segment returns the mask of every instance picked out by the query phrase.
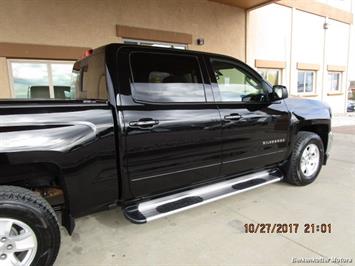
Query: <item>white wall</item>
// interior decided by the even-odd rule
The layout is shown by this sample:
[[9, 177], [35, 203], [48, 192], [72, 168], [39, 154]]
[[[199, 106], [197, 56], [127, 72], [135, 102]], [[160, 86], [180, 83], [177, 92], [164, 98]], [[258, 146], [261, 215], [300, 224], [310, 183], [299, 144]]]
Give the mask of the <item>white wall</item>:
[[[291, 23], [291, 9], [276, 4], [273, 4], [251, 11], [248, 16], [247, 37], [247, 62], [250, 66], [255, 67], [255, 59], [264, 60], [284, 61], [288, 62], [290, 57]], [[289, 87], [289, 65], [287, 64], [286, 68], [282, 72], [282, 84]]]
[[[331, 106], [334, 113], [343, 113], [345, 110], [345, 105], [348, 84], [347, 77], [347, 71], [343, 73], [342, 82], [341, 95], [328, 95], [328, 74], [327, 65], [344, 66], [348, 66], [349, 48], [349, 34], [350, 26], [347, 24], [309, 13], [288, 7], [276, 4], [272, 4], [249, 12], [248, 16], [247, 37], [247, 62], [250, 66], [255, 67], [255, 59], [262, 60], [282, 61], [286, 62], [286, 67], [283, 71], [283, 78], [282, 83], [288, 87], [291, 96], [300, 96], [297, 91], [297, 73], [298, 75], [297, 63], [303, 63], [319, 65], [320, 69], [316, 73], [316, 89], [314, 94], [310, 95], [310, 99], [315, 99], [325, 101]], [[349, 8], [349, 4], [352, 0], [334, 1], [343, 3], [337, 7], [345, 10]], [[355, 80], [355, 60], [352, 60], [351, 72], [350, 76]], [[328, 22], [328, 29], [324, 29], [324, 22]], [[352, 56], [355, 55], [355, 48], [353, 44]], [[355, 30], [353, 30], [354, 43], [355, 45]], [[321, 1], [327, 3], [327, 0]]]
[[316, 84], [315, 93], [316, 97], [312, 97], [315, 99], [321, 100], [322, 88], [322, 81], [323, 73], [322, 69], [323, 61], [324, 30], [323, 25], [326, 20], [322, 17], [298, 10], [294, 10], [293, 34], [291, 72], [290, 91], [292, 95], [297, 95], [297, 78], [298, 72], [297, 67], [297, 63], [303, 63], [321, 65], [320, 70], [316, 72]]
[[[326, 54], [325, 56], [327, 65], [331, 65], [346, 66], [346, 68], [348, 64], [349, 50], [349, 34], [350, 26], [347, 24], [332, 20], [328, 20], [328, 29], [326, 33]], [[342, 73], [341, 90], [344, 93], [341, 95], [327, 95], [327, 88], [328, 85], [327, 80], [327, 71], [325, 77], [324, 83], [325, 90], [323, 90], [323, 100], [331, 105], [334, 113], [341, 113], [345, 111], [345, 105], [347, 96], [348, 84], [349, 86], [347, 71]]]
[[[350, 48], [350, 52], [349, 59], [350, 57], [349, 64], [349, 70], [348, 68], [349, 74], [349, 80], [355, 80], [355, 29], [354, 22], [351, 26], [351, 33]], [[353, 14], [355, 14], [355, 0], [352, 6]]]

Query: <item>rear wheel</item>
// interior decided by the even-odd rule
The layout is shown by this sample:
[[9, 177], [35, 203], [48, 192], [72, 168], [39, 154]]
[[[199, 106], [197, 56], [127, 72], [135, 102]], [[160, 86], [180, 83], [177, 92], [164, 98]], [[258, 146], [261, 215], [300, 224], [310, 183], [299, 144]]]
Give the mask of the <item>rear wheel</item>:
[[316, 134], [311, 132], [302, 131], [297, 134], [296, 140], [292, 154], [290, 159], [287, 165], [286, 174], [286, 181], [290, 183], [295, 185], [302, 186], [312, 183], [317, 177], [321, 169], [323, 163], [324, 155], [324, 148], [323, 143], [320, 137]]
[[22, 265], [29, 266], [45, 266], [53, 264], [59, 251], [60, 241], [60, 233], [58, 224], [55, 213], [47, 201], [35, 194], [31, 191], [23, 188], [10, 186], [0, 186], [0, 266]]

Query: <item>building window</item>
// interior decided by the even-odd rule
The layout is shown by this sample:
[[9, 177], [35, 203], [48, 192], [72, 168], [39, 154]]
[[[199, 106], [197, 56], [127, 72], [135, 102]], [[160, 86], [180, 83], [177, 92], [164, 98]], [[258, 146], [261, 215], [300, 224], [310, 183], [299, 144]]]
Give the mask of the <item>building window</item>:
[[137, 45], [150, 46], [166, 48], [173, 48], [177, 49], [186, 50], [187, 49], [187, 45], [185, 44], [169, 43], [163, 42], [150, 41], [138, 40], [129, 39], [125, 39], [124, 38], [123, 43], [128, 44], [133, 44]]
[[300, 93], [311, 93], [315, 91], [315, 80], [316, 72], [314, 71], [298, 71], [298, 75], [297, 92]]
[[27, 60], [8, 60], [9, 68], [10, 81], [14, 98], [33, 99], [73, 99], [75, 96], [72, 91], [72, 69], [74, 62], [62, 61], [49, 61]]
[[277, 85], [281, 84], [282, 80], [281, 79], [281, 69], [270, 69], [264, 68], [266, 69], [259, 68], [258, 70], [261, 76], [266, 80], [272, 85]]
[[335, 92], [336, 92], [340, 91], [341, 87], [341, 72], [328, 72], [328, 91]]

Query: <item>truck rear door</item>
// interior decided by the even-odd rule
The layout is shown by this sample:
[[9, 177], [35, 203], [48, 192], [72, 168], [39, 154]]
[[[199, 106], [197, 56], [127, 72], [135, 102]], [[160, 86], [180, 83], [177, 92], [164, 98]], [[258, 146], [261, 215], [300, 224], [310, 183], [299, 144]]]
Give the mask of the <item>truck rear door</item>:
[[124, 47], [119, 49], [119, 108], [122, 115], [123, 133], [125, 140], [125, 156], [124, 160], [127, 171], [127, 176], [133, 196], [148, 196], [194, 185], [219, 176], [221, 161], [220, 155], [221, 149], [221, 122], [220, 115], [215, 104], [207, 101], [211, 94], [205, 91], [211, 90], [210, 85], [205, 82], [206, 71], [199, 55], [187, 53], [183, 51], [175, 51], [164, 49], [154, 49], [135, 47]]

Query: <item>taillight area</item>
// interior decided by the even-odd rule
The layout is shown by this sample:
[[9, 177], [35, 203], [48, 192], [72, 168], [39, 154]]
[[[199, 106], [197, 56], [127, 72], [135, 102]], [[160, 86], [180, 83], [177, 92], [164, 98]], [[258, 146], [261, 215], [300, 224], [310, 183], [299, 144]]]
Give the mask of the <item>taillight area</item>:
[[86, 50], [83, 54], [81, 58], [82, 59], [83, 59], [93, 54], [93, 49], [88, 49], [90, 50]]

